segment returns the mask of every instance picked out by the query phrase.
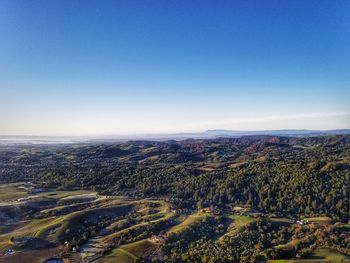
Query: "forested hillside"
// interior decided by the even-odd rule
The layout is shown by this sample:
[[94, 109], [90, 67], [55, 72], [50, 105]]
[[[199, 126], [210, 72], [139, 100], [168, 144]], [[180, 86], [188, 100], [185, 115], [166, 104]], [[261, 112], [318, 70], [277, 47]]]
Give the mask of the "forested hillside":
[[229, 204], [241, 204], [248, 205], [262, 212], [277, 213], [288, 215], [330, 215], [343, 220], [349, 219], [350, 157], [350, 136], [339, 136], [292, 138], [265, 136], [249, 136], [238, 138], [227, 138], [208, 140], [194, 140], [158, 142], [144, 141], [134, 141], [118, 144], [97, 144], [6, 146], [0, 146], [1, 182], [11, 182], [21, 180], [32, 180], [44, 186], [75, 187], [96, 190], [103, 194], [176, 198], [186, 206], [200, 203], [221, 206]]
[[1, 144], [0, 151], [0, 262], [33, 262], [50, 257], [75, 262], [122, 263], [147, 262], [190, 263], [197, 262], [217, 263], [242, 262], [348, 262], [350, 258], [350, 216], [349, 209], [350, 187], [350, 135], [296, 138], [269, 136], [253, 136], [204, 140], [167, 141], [132, 141], [120, 143], [60, 144], [53, 145], [37, 144]]

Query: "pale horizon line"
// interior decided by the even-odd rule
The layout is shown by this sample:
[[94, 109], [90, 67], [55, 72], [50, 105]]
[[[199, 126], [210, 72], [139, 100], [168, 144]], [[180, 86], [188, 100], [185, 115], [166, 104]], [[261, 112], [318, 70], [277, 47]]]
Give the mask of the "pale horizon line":
[[[302, 127], [295, 124], [295, 127], [278, 128], [279, 124], [276, 128], [238, 128], [243, 125], [254, 123], [270, 123], [283, 121], [317, 119], [323, 118], [350, 117], [350, 112], [344, 111], [342, 112], [322, 112], [291, 114], [277, 114], [258, 117], [254, 117], [230, 119], [224, 119], [213, 121], [185, 123], [176, 127], [168, 127], [168, 129], [159, 129], [159, 131], [147, 131], [147, 130], [136, 132], [128, 132], [122, 131], [118, 132], [110, 131], [102, 132], [90, 132], [74, 133], [76, 132], [50, 133], [31, 132], [25, 133], [0, 133], [0, 136], [7, 137], [52, 137], [69, 137], [73, 138], [84, 137], [127, 137], [148, 136], [195, 133], [203, 133], [209, 130], [222, 130], [238, 132], [272, 131], [285, 130], [300, 130], [323, 131], [342, 130], [350, 129], [350, 119], [346, 124], [328, 128], [320, 128]], [[177, 128], [181, 126], [181, 129]]]
[[349, 130], [350, 132], [350, 128], [323, 129], [310, 129], [304, 128], [268, 129], [235, 130], [225, 129], [215, 128], [217, 129], [208, 129], [200, 131], [186, 132], [176, 132], [170, 133], [172, 132], [146, 133], [135, 133], [125, 134], [127, 133], [120, 134], [116, 133], [106, 134], [99, 134], [77, 135], [41, 135], [19, 134], [14, 135], [6, 134], [0, 134], [0, 139], [0, 140], [4, 140], [1, 137], [5, 137], [9, 138], [14, 137], [45, 138], [94, 138], [98, 139], [109, 138], [113, 139], [113, 137], [116, 139], [121, 138], [125, 138], [130, 137], [130, 138], [142, 136], [174, 136], [178, 135], [179, 136], [189, 134], [203, 134], [210, 131], [215, 131], [232, 132], [239, 133], [264, 132], [264, 133], [273, 132], [284, 131], [289, 132], [297, 131], [320, 132], [327, 132]]

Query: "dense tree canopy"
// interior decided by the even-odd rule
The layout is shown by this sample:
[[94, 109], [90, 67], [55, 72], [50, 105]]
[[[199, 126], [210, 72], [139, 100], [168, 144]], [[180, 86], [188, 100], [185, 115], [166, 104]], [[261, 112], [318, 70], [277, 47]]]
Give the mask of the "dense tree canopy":
[[246, 204], [265, 212], [276, 212], [292, 215], [319, 215], [326, 214], [345, 219], [349, 217], [350, 161], [350, 136], [313, 137], [305, 138], [290, 138], [263, 136], [253, 136], [234, 139], [194, 140], [159, 142], [140, 141], [117, 144], [107, 144], [4, 147], [0, 152], [1, 164], [1, 181], [9, 181], [31, 179], [45, 186], [76, 187], [94, 189], [106, 194], [126, 194], [136, 196], [163, 196], [186, 199], [195, 202], [202, 201], [218, 205], [229, 204]]

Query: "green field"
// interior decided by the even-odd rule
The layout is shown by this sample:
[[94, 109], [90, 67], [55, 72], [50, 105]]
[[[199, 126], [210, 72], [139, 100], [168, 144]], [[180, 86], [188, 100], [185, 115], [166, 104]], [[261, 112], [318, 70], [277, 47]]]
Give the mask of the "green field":
[[350, 262], [350, 256], [344, 254], [334, 249], [326, 248], [319, 248], [314, 251], [310, 258], [318, 259], [318, 258], [327, 260], [329, 262]]
[[136, 262], [137, 259], [138, 258], [124, 250], [120, 249], [116, 249], [112, 251], [112, 253], [98, 260], [98, 263], [117, 263], [115, 262], [122, 263], [132, 263]]
[[233, 222], [236, 227], [240, 227], [248, 225], [250, 223], [254, 222], [256, 219], [252, 217], [248, 216], [240, 215], [231, 215], [233, 216], [229, 216], [233, 219]]
[[256, 220], [256, 218], [250, 216], [231, 214], [226, 214], [225, 217], [232, 222], [231, 223], [228, 227], [227, 230], [228, 231], [218, 238], [218, 241], [223, 241], [223, 238], [226, 236], [230, 236], [234, 235], [243, 227], [248, 225]]
[[30, 195], [24, 189], [18, 188], [24, 185], [21, 183], [14, 183], [12, 184], [0, 184], [0, 204], [3, 203], [8, 202], [15, 201], [20, 198], [28, 197]]
[[316, 217], [304, 218], [304, 220], [309, 222], [310, 223], [315, 223], [328, 224], [332, 223], [332, 218], [324, 216], [320, 217]]
[[191, 225], [199, 222], [204, 218], [210, 215], [207, 213], [196, 212], [188, 216], [185, 216], [182, 222], [179, 224], [169, 229], [168, 233], [176, 233], [180, 232], [185, 229]]
[[112, 252], [98, 262], [101, 262], [99, 263], [119, 262], [128, 263], [132, 263], [134, 262], [139, 258], [143, 256], [149, 251], [157, 247], [158, 245], [152, 242], [147, 239], [144, 240], [142, 240], [124, 245], [121, 246], [111, 251]]
[[[284, 259], [270, 260], [267, 262], [272, 263], [294, 263], [292, 262], [301, 263], [312, 263], [316, 262], [325, 263], [335, 263], [346, 262], [350, 262], [350, 256], [344, 254], [334, 249], [326, 248], [317, 248], [311, 255], [304, 259], [296, 260], [288, 260]], [[297, 245], [297, 241], [292, 241], [285, 248], [287, 248], [291, 249]]]
[[286, 251], [290, 251], [295, 250], [295, 249], [298, 245], [300, 242], [300, 240], [296, 239], [294, 239], [288, 242], [288, 243], [276, 246], [276, 248]]

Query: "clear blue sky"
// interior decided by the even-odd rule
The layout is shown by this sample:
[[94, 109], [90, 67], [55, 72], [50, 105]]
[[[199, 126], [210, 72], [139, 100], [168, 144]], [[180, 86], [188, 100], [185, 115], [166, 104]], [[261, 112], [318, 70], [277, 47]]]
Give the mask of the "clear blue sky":
[[140, 0], [90, 1], [64, 0], [36, 1], [0, 0], [0, 134], [64, 135], [109, 134], [197, 131], [218, 128], [241, 130], [251, 130], [293, 128], [327, 129], [340, 128], [350, 128], [350, 0], [253, 1], [245, 0], [238, 1]]

